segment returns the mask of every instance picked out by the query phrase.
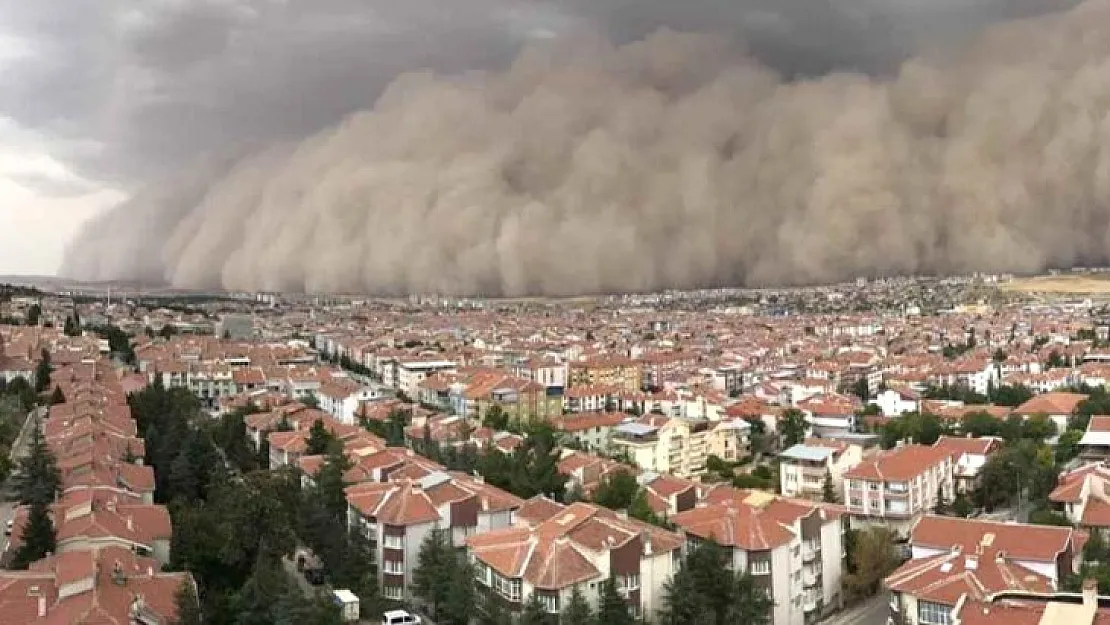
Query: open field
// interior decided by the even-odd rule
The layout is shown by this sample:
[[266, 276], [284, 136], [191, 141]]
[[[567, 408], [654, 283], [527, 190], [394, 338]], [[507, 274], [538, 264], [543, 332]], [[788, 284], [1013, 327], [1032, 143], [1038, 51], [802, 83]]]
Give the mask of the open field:
[[999, 285], [1000, 290], [1014, 292], [1106, 295], [1110, 295], [1110, 275], [1092, 274], [1064, 274], [1066, 275], [1028, 277], [1016, 278], [1009, 282]]

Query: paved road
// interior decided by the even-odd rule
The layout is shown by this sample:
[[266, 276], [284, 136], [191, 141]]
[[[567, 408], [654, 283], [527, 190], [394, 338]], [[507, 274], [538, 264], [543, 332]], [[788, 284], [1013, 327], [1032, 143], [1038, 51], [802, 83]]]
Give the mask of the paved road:
[[[33, 424], [40, 422], [46, 413], [46, 408], [35, 408], [26, 421], [11, 449], [11, 458], [14, 463], [26, 456], [28, 452], [28, 445]], [[13, 478], [9, 476], [8, 480], [0, 484], [0, 527], [6, 527], [8, 521], [13, 518], [18, 502], [10, 499], [15, 497], [15, 486]], [[0, 554], [6, 554], [8, 546], [7, 535], [0, 539]]]
[[818, 625], [886, 625], [889, 614], [889, 595], [881, 591], [877, 596], [860, 605], [831, 616], [827, 619], [820, 621]]

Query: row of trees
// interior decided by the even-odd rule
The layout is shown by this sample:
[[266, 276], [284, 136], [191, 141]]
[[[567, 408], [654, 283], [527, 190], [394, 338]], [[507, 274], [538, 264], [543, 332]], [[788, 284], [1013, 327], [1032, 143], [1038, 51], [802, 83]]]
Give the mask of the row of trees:
[[244, 417], [249, 408], [214, 421], [201, 415], [197, 399], [185, 389], [165, 389], [157, 377], [154, 384], [128, 398], [140, 432], [146, 441], [146, 463], [154, 468], [156, 479], [155, 500], [168, 504], [174, 528], [170, 569], [191, 571], [200, 590], [199, 605], [187, 587], [178, 596], [179, 624], [244, 625], [294, 624], [331, 625], [341, 622], [337, 608], [324, 598], [306, 597], [285, 569], [283, 557], [294, 552], [307, 514], [309, 493], [302, 491], [299, 477], [293, 470], [257, 470], [259, 460], [251, 451], [246, 436]]
[[61, 486], [61, 475], [54, 457], [37, 422], [32, 431], [27, 455], [19, 462], [20, 478], [17, 484], [20, 504], [28, 506], [28, 517], [21, 533], [21, 543], [10, 564], [14, 569], [25, 569], [31, 564], [56, 550], [56, 531], [52, 521], [50, 507], [54, 502]]

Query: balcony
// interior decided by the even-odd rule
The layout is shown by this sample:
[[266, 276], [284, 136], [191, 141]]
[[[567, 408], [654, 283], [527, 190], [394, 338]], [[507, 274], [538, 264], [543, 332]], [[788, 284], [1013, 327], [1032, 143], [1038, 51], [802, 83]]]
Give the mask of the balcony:
[[818, 582], [818, 578], [816, 573], [805, 567], [802, 572], [802, 580], [804, 588], [811, 588], [817, 586]]
[[818, 558], [820, 551], [819, 549], [808, 543], [803, 543], [802, 548], [802, 560], [807, 563], [811, 562]]

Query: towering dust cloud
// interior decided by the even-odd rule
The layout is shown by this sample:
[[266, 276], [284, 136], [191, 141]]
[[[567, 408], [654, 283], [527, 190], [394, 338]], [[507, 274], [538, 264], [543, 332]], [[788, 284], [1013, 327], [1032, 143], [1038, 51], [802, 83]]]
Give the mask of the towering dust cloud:
[[1110, 259], [1110, 0], [1091, 0], [1069, 12], [996, 25], [961, 50], [909, 60], [889, 79], [845, 73], [789, 82], [715, 37], [665, 32], [621, 48], [596, 40], [528, 47], [507, 72], [446, 78], [427, 74], [401, 75], [371, 109], [298, 144], [283, 145], [139, 194], [89, 225], [68, 250], [63, 274], [90, 279], [158, 277], [178, 286], [240, 289], [505, 295], [589, 293], [714, 285], [817, 283], [860, 275], [1034, 270]]

